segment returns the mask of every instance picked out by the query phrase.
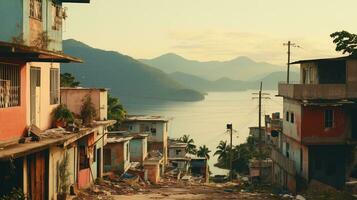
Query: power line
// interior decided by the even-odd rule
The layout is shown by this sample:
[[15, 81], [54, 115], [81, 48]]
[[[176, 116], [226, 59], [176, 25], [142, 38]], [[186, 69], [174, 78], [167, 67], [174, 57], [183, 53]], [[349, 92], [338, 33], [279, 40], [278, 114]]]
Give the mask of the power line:
[[[258, 97], [253, 97], [253, 99], [259, 99], [259, 107], [258, 120], [259, 138], [259, 175], [260, 177], [262, 173], [261, 166], [262, 148], [262, 142], [261, 119], [262, 103], [262, 99], [272, 99], [269, 97], [263, 97], [270, 94], [262, 92], [262, 87], [263, 83], [261, 81], [260, 84], [260, 89], [258, 95]], [[255, 94], [257, 93], [252, 93]]]
[[300, 48], [301, 48], [300, 46], [294, 43], [291, 43], [291, 41], [286, 42], [288, 43], [283, 43], [284, 46], [288, 46], [288, 50], [287, 54], [288, 54], [287, 71], [287, 82], [288, 84], [290, 80], [288, 79], [290, 79], [289, 75], [290, 77], [290, 67], [291, 51], [291, 47]]

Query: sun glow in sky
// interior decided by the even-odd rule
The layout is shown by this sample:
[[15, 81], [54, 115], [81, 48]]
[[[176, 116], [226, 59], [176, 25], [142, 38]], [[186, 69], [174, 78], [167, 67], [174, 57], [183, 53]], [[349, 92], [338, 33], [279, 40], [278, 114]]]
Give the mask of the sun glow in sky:
[[288, 40], [298, 43], [302, 48], [293, 49], [293, 60], [316, 57], [341, 55], [335, 52], [329, 34], [335, 31], [346, 30], [353, 33], [357, 33], [357, 0], [351, 0], [201, 0], [91, 0], [91, 4], [66, 4], [69, 16], [65, 23], [64, 38], [73, 38], [98, 48], [117, 51], [135, 58], [152, 58], [170, 52], [176, 53], [187, 58], [204, 61], [213, 60], [229, 60], [239, 56], [247, 56], [255, 60], [268, 62], [283, 65], [286, 61], [286, 48], [282, 44]]

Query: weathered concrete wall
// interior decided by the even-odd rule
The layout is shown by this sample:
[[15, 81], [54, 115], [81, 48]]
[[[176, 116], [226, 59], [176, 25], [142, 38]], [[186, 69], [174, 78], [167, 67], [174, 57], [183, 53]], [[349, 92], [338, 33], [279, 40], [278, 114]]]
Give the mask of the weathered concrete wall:
[[[103, 148], [107, 149], [107, 148], [111, 149], [111, 165], [104, 165], [104, 171], [107, 172], [112, 171], [121, 173], [126, 171], [130, 166], [130, 153], [128, 148], [129, 141], [124, 141], [126, 142], [114, 143], [109, 143]], [[110, 156], [105, 154], [104, 153], [104, 157]]]
[[23, 0], [3, 0], [1, 1], [0, 2], [0, 23], [2, 28], [0, 30], [0, 40], [2, 41], [6, 41], [10, 42], [12, 39], [12, 37], [16, 37], [21, 35], [23, 33], [22, 28], [23, 30]]
[[[325, 139], [332, 138], [336, 142], [342, 142], [346, 137], [349, 133], [349, 129], [347, 129], [348, 117], [344, 110], [342, 106], [336, 107], [338, 106], [328, 106], [324, 107], [318, 106], [304, 106], [303, 111], [302, 130], [301, 132], [302, 136], [302, 140], [309, 142], [319, 142], [323, 143]], [[332, 128], [324, 128], [324, 112], [326, 109], [333, 110], [333, 118], [334, 120]]]
[[65, 88], [67, 89], [61, 89], [61, 103], [66, 105], [70, 111], [71, 110], [74, 113], [78, 115], [80, 114], [81, 108], [84, 99], [88, 94], [91, 98], [91, 100], [96, 110], [96, 115], [95, 119], [98, 120], [103, 120], [107, 119], [107, 91], [102, 91], [98, 89], [69, 89]]
[[71, 148], [67, 149], [67, 152], [69, 157], [69, 161], [68, 170], [70, 174], [69, 181], [70, 185], [76, 185], [77, 173], [77, 163], [78, 155], [76, 153], [77, 149], [77, 145], [73, 144]]
[[147, 173], [148, 179], [151, 183], [156, 184], [160, 181], [160, 169], [159, 164], [155, 165], [144, 165], [144, 170], [148, 172], [145, 173]]
[[[283, 107], [283, 130], [284, 134], [299, 141], [300, 141], [301, 137], [301, 133], [300, 135], [301, 129], [301, 116], [302, 118], [301, 111], [301, 105], [296, 101], [285, 99], [284, 98]], [[292, 112], [294, 115], [294, 122], [291, 122], [291, 116]], [[287, 120], [287, 112], [289, 112], [288, 121]]]
[[174, 148], [170, 147], [169, 150], [169, 158], [184, 158], [186, 154], [186, 152], [185, 148]]
[[351, 98], [356, 98], [357, 96], [357, 60], [349, 60], [351, 61], [347, 61], [347, 71], [346, 69], [347, 77], [347, 89], [348, 97]]
[[134, 162], [138, 162], [142, 163], [147, 155], [147, 138], [143, 139], [132, 139], [130, 142], [130, 161]]
[[59, 180], [58, 168], [63, 158], [65, 152], [64, 149], [60, 148], [59, 148], [56, 146], [52, 146], [50, 147], [49, 160], [49, 165], [48, 169], [49, 177], [49, 185], [48, 183], [49, 191], [49, 199], [53, 199], [56, 200], [58, 191], [57, 189], [58, 187], [57, 181]]

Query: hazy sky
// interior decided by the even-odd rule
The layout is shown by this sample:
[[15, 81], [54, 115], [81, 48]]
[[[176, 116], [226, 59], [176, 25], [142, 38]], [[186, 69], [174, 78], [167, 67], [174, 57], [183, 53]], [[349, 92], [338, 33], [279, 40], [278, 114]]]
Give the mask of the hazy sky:
[[302, 58], [339, 55], [334, 50], [329, 34], [335, 31], [343, 29], [357, 34], [357, 0], [351, 0], [201, 0], [91, 0], [91, 4], [67, 4], [69, 17], [66, 21], [64, 37], [76, 39], [98, 48], [117, 51], [135, 58], [152, 58], [168, 52], [176, 53], [190, 59], [195, 59], [204, 61], [211, 60], [228, 60], [240, 56], [247, 56], [258, 61], [265, 61], [283, 65], [286, 61], [286, 48], [281, 44], [289, 40], [298, 44], [303, 48], [293, 50], [293, 60]]

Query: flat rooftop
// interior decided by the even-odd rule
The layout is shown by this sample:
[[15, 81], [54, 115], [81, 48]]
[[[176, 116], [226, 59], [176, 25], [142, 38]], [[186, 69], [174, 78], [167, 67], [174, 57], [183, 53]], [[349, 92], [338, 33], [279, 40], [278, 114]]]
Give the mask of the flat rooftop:
[[93, 88], [77, 87], [62, 87], [59, 89], [64, 90], [94, 90], [105, 91], [109, 91], [109, 89], [107, 88]]
[[185, 143], [171, 143], [173, 144], [169, 144], [169, 148], [186, 148], [187, 146], [187, 144]]
[[107, 139], [107, 143], [120, 143], [128, 141], [132, 139], [134, 137], [128, 136], [108, 136]]
[[289, 63], [292, 64], [298, 64], [310, 62], [328, 62], [339, 61], [356, 60], [357, 58], [356, 56], [352, 56], [352, 55], [350, 56], [335, 57], [329, 58], [324, 58], [310, 59], [300, 60], [293, 62]]
[[144, 122], [146, 121], [151, 122], [168, 122], [169, 120], [169, 118], [162, 116], [146, 115], [128, 115], [124, 121], [129, 122], [133, 122], [137, 121]]

